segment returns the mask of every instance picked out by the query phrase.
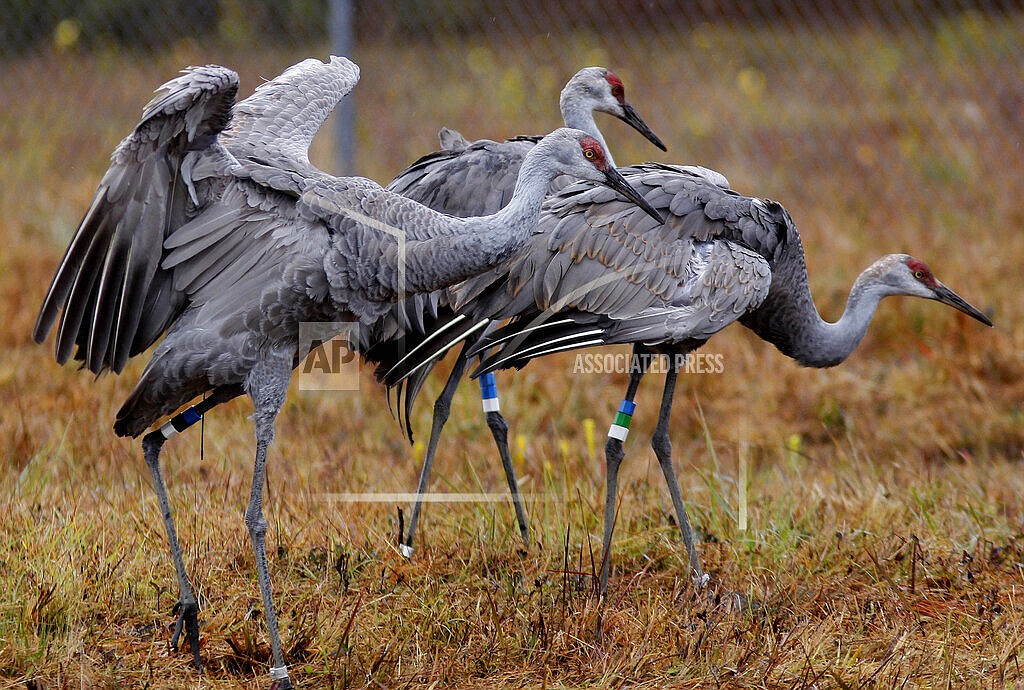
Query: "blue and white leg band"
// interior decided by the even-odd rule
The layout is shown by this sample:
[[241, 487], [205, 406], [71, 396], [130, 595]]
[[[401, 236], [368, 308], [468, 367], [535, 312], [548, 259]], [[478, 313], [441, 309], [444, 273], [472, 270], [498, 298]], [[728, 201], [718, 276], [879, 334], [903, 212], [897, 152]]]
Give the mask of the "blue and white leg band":
[[167, 439], [191, 426], [202, 419], [202, 415], [196, 410], [193, 405], [172, 418], [159, 429], [162, 435]]
[[479, 377], [479, 383], [481, 391], [483, 412], [487, 413], [500, 411], [500, 407], [497, 389], [496, 378], [494, 372], [489, 372]]
[[636, 403], [628, 400], [623, 400], [620, 406], [617, 414], [608, 432], [608, 437], [624, 442], [628, 436], [632, 416], [636, 408]]

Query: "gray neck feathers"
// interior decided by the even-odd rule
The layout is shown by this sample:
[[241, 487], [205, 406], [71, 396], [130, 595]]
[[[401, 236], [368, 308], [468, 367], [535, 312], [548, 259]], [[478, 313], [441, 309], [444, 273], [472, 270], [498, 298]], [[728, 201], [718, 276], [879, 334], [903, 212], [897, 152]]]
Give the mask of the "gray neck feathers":
[[760, 308], [743, 318], [742, 322], [767, 341], [772, 343], [784, 354], [809, 367], [829, 367], [841, 363], [852, 353], [864, 336], [880, 301], [887, 293], [877, 280], [875, 266], [870, 267], [859, 276], [850, 292], [843, 315], [838, 321], [831, 323], [822, 319], [811, 296], [802, 247], [798, 239], [787, 247], [782, 259], [774, 267], [770, 294]]
[[568, 97], [563, 94], [560, 105], [562, 115], [566, 127], [578, 129], [588, 133], [596, 139], [604, 150], [609, 164], [615, 167], [613, 158], [604, 138], [595, 121], [592, 108], [583, 104], [577, 97]]
[[494, 215], [480, 217], [458, 218], [446, 216], [431, 237], [422, 237], [411, 240], [405, 248], [406, 269], [405, 274], [406, 293], [426, 292], [449, 286], [496, 266], [523, 246], [539, 219], [540, 208], [550, 183], [555, 174], [551, 160], [545, 153], [547, 147], [543, 141], [529, 152], [520, 168], [512, 201]]

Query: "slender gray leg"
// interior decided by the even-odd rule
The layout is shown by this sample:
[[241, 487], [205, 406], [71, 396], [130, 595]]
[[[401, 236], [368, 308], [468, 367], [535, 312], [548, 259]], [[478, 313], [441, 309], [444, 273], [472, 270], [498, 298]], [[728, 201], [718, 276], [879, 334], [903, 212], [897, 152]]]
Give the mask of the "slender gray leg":
[[[498, 447], [498, 454], [502, 460], [502, 465], [505, 469], [505, 479], [509, 485], [509, 490], [512, 494], [512, 505], [515, 510], [515, 518], [519, 525], [519, 533], [522, 537], [522, 543], [529, 548], [529, 525], [526, 519], [526, 510], [522, 504], [522, 495], [519, 491], [519, 481], [515, 475], [515, 469], [512, 465], [512, 457], [509, 453], [509, 427], [501, 413], [494, 409], [487, 413], [487, 426], [490, 430], [490, 435], [495, 436], [495, 443]], [[496, 392], [496, 397], [492, 398], [497, 406], [498, 398]], [[487, 398], [483, 398], [485, 403]]]
[[[511, 457], [508, 441], [508, 425], [500, 410], [496, 379], [494, 372], [489, 372], [479, 376], [482, 403], [487, 425], [491, 432], [502, 463], [524, 546], [529, 547], [531, 542], [528, 520]], [[481, 352], [481, 363], [485, 354]]]
[[690, 524], [681, 495], [678, 482], [674, 470], [671, 457], [672, 449], [669, 433], [669, 425], [678, 371], [674, 358], [666, 375], [665, 385], [657, 425], [652, 438], [652, 446], [660, 465], [670, 492], [678, 523], [688, 555], [692, 578], [696, 587], [700, 590], [707, 582], [708, 577], [703, 571]]
[[411, 558], [413, 553], [413, 542], [419, 515], [422, 508], [422, 497], [426, 491], [439, 440], [450, 413], [451, 402], [468, 363], [467, 351], [469, 347], [468, 342], [459, 354], [444, 388], [434, 404], [431, 432], [426, 451], [417, 489], [417, 499], [413, 507], [405, 542], [400, 545], [401, 553], [407, 558]]
[[252, 542], [259, 585], [271, 647], [273, 663], [270, 673], [273, 688], [280, 690], [292, 688], [284, 660], [276, 613], [273, 602], [265, 544], [267, 524], [263, 514], [263, 495], [266, 473], [266, 456], [268, 447], [274, 439], [274, 426], [276, 417], [284, 402], [291, 370], [291, 355], [287, 357], [276, 357], [258, 362], [249, 375], [246, 388], [254, 403], [254, 415], [256, 442], [256, 452], [250, 501], [245, 514], [245, 520]]
[[172, 648], [177, 648], [182, 630], [184, 626], [193, 657], [193, 666], [200, 671], [202, 667], [199, 646], [198, 621], [198, 602], [190, 583], [177, 536], [166, 487], [159, 464], [159, 453], [166, 438], [160, 430], [151, 432], [144, 437], [142, 442], [144, 458], [149, 469], [157, 496], [173, 562], [175, 567], [179, 590], [179, 600], [176, 607], [178, 615], [170, 643]]
[[[422, 509], [422, 497], [426, 490], [441, 433], [450, 415], [451, 402], [468, 363], [467, 353], [473, 343], [467, 342], [460, 353], [442, 392], [435, 402], [431, 430], [417, 489], [417, 499], [411, 515], [408, 530], [400, 549], [404, 557], [411, 558], [413, 551], [413, 542], [419, 515]], [[510, 453], [507, 435], [508, 425], [498, 410], [498, 400], [493, 374], [487, 374], [480, 378], [487, 423], [497, 446], [511, 494], [519, 528], [525, 545], [530, 546], [529, 526]]]
[[179, 586], [179, 600], [175, 607], [178, 615], [170, 642], [172, 648], [177, 649], [181, 634], [184, 627], [193, 657], [193, 666], [200, 671], [202, 666], [199, 645], [198, 616], [198, 602], [190, 583], [177, 536], [165, 483], [159, 463], [159, 457], [164, 441], [182, 431], [201, 419], [204, 414], [215, 406], [235, 396], [236, 392], [226, 389], [215, 391], [212, 396], [176, 415], [159, 429], [144, 436], [142, 443], [144, 458], [149, 469], [160, 509]]
[[[630, 410], [627, 417], [632, 415], [633, 401], [640, 382], [646, 371], [646, 362], [642, 359], [634, 358], [634, 362], [641, 362], [640, 366], [631, 371], [628, 387], [619, 413], [609, 432], [609, 437], [605, 447], [606, 461], [606, 498], [604, 516], [604, 528], [602, 540], [602, 554], [600, 576], [600, 594], [602, 598], [606, 595], [609, 577], [611, 540], [614, 526], [617, 494], [617, 477], [624, 454], [623, 445], [629, 427], [621, 425], [622, 417], [624, 407]], [[635, 347], [634, 354], [641, 354]]]

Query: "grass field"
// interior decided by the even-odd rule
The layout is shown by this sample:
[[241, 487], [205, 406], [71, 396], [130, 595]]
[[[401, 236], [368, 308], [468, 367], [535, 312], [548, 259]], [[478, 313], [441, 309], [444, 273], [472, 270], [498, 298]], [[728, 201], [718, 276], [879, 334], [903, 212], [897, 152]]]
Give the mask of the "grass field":
[[[623, 468], [610, 597], [601, 604], [593, 593], [603, 496], [603, 434], [625, 387], [626, 378], [572, 375], [573, 355], [550, 358], [500, 380], [524, 491], [537, 497], [528, 507], [537, 545], [522, 549], [509, 503], [428, 504], [414, 561], [397, 554], [397, 505], [340, 501], [346, 492], [406, 492], [414, 488], [419, 466], [366, 370], [358, 394], [292, 392], [281, 416], [270, 466], [267, 510], [271, 569], [292, 676], [306, 687], [825, 687], [1004, 688], [1024, 685], [1024, 324], [1024, 210], [1024, 15], [995, 23], [972, 14], [916, 36], [862, 30], [823, 37], [809, 31], [704, 29], [682, 38], [658, 36], [624, 63], [589, 36], [567, 37], [556, 60], [532, 64], [548, 47], [541, 36], [523, 50], [523, 65], [501, 61], [501, 48], [447, 46], [460, 56], [426, 70], [423, 46], [362, 47], [359, 96], [359, 172], [383, 182], [434, 145], [439, 125], [455, 125], [471, 138], [547, 131], [557, 124], [554, 93], [581, 64], [610, 64], [624, 77], [632, 103], [670, 147], [660, 156], [614, 121], [604, 129], [620, 163], [647, 159], [702, 164], [723, 171], [738, 191], [782, 200], [803, 232], [813, 290], [823, 315], [836, 319], [856, 274], [883, 252], [907, 251], [928, 262], [941, 280], [990, 314], [997, 327], [988, 330], [959, 313], [919, 300], [888, 300], [855, 356], [835, 370], [803, 370], [739, 326], [715, 337], [705, 351], [723, 355], [724, 373], [684, 378], [672, 426], [676, 466], [715, 591], [740, 591], [751, 606], [740, 609], [694, 594], [650, 439], [660, 394], [660, 376], [644, 382]], [[170, 609], [177, 596], [156, 503], [137, 442], [115, 438], [109, 425], [145, 361], [114, 378], [61, 369], [29, 336], [47, 282], [119, 139], [131, 127], [150, 91], [186, 63], [222, 62], [239, 68], [245, 92], [303, 55], [184, 45], [161, 56], [47, 55], [4, 64], [9, 101], [0, 112], [6, 174], [0, 190], [0, 344], [0, 687], [265, 687], [268, 652], [248, 536], [243, 524], [254, 447], [247, 400], [233, 402], [166, 447], [167, 480], [190, 571], [202, 601], [203, 676], [188, 668], [189, 654], [167, 651]], [[459, 392], [434, 475], [438, 491], [501, 492], [503, 481], [472, 383]], [[748, 489], [748, 527], [738, 528], [741, 458]], [[524, 91], [522, 72], [534, 68], [545, 98]], [[425, 437], [431, 411], [423, 405], [415, 428]], [[328, 143], [319, 142], [315, 159], [327, 164]], [[581, 417], [596, 419], [596, 440]]]

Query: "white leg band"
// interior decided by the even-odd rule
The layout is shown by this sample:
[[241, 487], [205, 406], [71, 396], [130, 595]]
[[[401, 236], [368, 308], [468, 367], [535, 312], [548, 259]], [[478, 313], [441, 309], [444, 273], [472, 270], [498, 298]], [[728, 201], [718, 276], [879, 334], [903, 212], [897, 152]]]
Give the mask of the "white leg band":
[[616, 424], [612, 424], [608, 432], [608, 437], [624, 442], [628, 436], [629, 429], [623, 426]]
[[487, 413], [492, 412], [496, 412], [500, 411], [500, 404], [498, 398], [483, 398], [482, 401], [483, 412]]
[[177, 434], [178, 432], [173, 426], [171, 421], [169, 421], [160, 427], [160, 431], [163, 436], [168, 439]]
[[408, 559], [412, 558], [414, 551], [414, 547], [404, 544], [399, 544], [399, 550], [402, 556]]
[[283, 680], [288, 678], [288, 674], [286, 665], [281, 667], [272, 667], [270, 670], [270, 676], [272, 680]]

